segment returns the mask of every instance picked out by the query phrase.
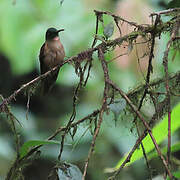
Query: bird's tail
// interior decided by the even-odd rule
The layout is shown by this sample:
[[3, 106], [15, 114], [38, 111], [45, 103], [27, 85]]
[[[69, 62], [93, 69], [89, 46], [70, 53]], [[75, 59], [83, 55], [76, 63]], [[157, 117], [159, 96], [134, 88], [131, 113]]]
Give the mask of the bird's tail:
[[45, 95], [49, 93], [57, 79], [59, 71], [59, 67], [56, 71], [52, 72], [51, 71], [51, 75], [50, 73], [46, 78], [42, 80], [41, 93], [43, 95]]

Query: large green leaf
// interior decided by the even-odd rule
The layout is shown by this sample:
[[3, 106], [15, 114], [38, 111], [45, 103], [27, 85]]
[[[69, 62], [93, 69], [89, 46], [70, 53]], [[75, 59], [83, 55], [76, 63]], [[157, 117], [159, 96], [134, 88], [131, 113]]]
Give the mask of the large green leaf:
[[26, 142], [25, 142], [20, 149], [20, 158], [22, 158], [28, 153], [30, 148], [41, 145], [50, 144], [62, 144], [58, 141], [54, 141], [50, 140], [52, 141], [44, 140], [31, 140]]
[[[157, 143], [159, 144], [167, 138], [168, 130], [168, 116], [166, 115], [162, 121], [155, 126], [152, 130], [153, 135], [156, 140]], [[172, 135], [179, 127], [180, 129], [180, 104], [179, 104], [173, 108], [171, 115], [171, 121], [172, 119], [171, 127]], [[147, 135], [145, 139], [142, 141], [145, 148], [145, 150], [147, 154], [151, 151], [155, 149], [154, 145], [149, 135]], [[141, 148], [137, 149], [136, 150], [133, 154], [129, 163], [127, 164], [129, 165], [133, 163], [143, 157], [143, 153], [141, 149]], [[119, 168], [127, 156], [125, 155], [118, 163], [115, 168], [115, 169]]]
[[[171, 146], [171, 153], [175, 152], [180, 151], [180, 142], [177, 143]], [[158, 156], [157, 151], [154, 150], [153, 152], [149, 153], [148, 158], [149, 159], [151, 159]], [[164, 156], [167, 152], [167, 147], [162, 148], [162, 151], [161, 151]]]

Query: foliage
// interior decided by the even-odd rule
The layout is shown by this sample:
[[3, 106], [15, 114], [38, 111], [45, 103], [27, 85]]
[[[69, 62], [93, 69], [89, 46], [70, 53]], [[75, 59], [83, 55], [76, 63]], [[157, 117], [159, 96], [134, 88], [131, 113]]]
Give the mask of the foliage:
[[[168, 134], [168, 128], [167, 130], [168, 124], [168, 116], [166, 115], [163, 119], [162, 121], [155, 125], [155, 126], [152, 130], [152, 132], [158, 144], [162, 144], [163, 141], [167, 138]], [[149, 160], [150, 159], [151, 159], [158, 156], [157, 151], [156, 153], [154, 145], [152, 142], [150, 136], [146, 136], [142, 142], [143, 142], [144, 147], [146, 147], [146, 152]], [[177, 106], [173, 108], [171, 116], [173, 120], [172, 129], [172, 136], [180, 127], [180, 120], [179, 122], [180, 116], [180, 104], [177, 105]], [[141, 148], [137, 149], [136, 150], [131, 157], [131, 161], [127, 164], [129, 165], [133, 163], [141, 158], [143, 158], [143, 152]], [[171, 149], [172, 151], [172, 153], [180, 150], [180, 146], [178, 142], [177, 144], [172, 145]], [[119, 168], [125, 159], [127, 157], [123, 157], [118, 163], [116, 167], [117, 168]], [[167, 149], [165, 146], [162, 150], [163, 155], [165, 155], [167, 153]]]

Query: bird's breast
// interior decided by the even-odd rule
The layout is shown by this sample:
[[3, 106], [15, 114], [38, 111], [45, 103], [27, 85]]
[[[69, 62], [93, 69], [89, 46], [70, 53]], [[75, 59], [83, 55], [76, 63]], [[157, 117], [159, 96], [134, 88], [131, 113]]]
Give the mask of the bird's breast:
[[51, 69], [61, 63], [64, 59], [65, 55], [64, 48], [60, 41], [54, 40], [53, 41], [47, 42], [46, 41], [44, 52], [45, 50], [44, 55], [44, 62], [49, 69]]

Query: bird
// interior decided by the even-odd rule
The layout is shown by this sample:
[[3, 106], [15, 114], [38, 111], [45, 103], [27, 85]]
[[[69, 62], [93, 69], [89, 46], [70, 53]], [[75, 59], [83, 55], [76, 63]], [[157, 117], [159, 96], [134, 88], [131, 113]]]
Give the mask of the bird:
[[[61, 29], [57, 30], [56, 28], [50, 27], [52, 28], [48, 28], [45, 35], [45, 41], [41, 47], [40, 50], [39, 58], [40, 66], [40, 71], [41, 75], [52, 69], [56, 66], [60, 64], [64, 61], [65, 53], [64, 48], [60, 40], [59, 36], [59, 32], [64, 31], [64, 29]], [[45, 94], [49, 93], [51, 89], [55, 83], [57, 79], [59, 71], [60, 68], [57, 68], [56, 71], [51, 72], [50, 75], [46, 76], [46, 78], [42, 80], [41, 91], [41, 93], [45, 95]]]

